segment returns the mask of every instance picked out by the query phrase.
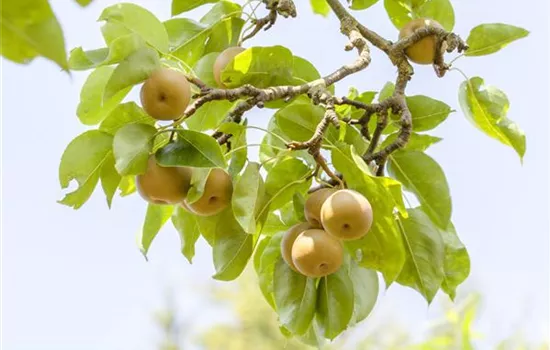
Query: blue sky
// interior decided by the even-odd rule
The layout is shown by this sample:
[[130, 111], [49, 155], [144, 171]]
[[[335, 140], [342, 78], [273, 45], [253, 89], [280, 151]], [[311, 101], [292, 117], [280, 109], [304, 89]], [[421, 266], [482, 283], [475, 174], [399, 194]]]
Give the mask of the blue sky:
[[[75, 115], [80, 90], [87, 73], [64, 74], [51, 62], [39, 59], [27, 67], [2, 60], [2, 211], [3, 345], [6, 350], [37, 349], [152, 349], [158, 335], [152, 323], [152, 311], [162, 306], [165, 288], [172, 288], [182, 309], [195, 315], [194, 325], [200, 327], [226, 316], [200, 296], [212, 281], [213, 268], [209, 248], [201, 241], [193, 266], [179, 254], [179, 238], [169, 225], [159, 234], [150, 251], [148, 263], [140, 254], [135, 241], [147, 205], [138, 197], [116, 198], [109, 212], [100, 189], [82, 209], [76, 211], [56, 203], [62, 196], [57, 177], [60, 156], [71, 139], [85, 130]], [[486, 336], [482, 343], [483, 348], [521, 328], [530, 339], [540, 340], [547, 337], [549, 304], [548, 137], [548, 6], [544, 0], [525, 0], [520, 3], [497, 0], [473, 1], [455, 0], [454, 4], [457, 20], [455, 31], [466, 38], [471, 28], [480, 23], [502, 22], [521, 26], [531, 31], [530, 36], [491, 56], [459, 60], [456, 64], [470, 76], [479, 76], [506, 92], [511, 102], [509, 117], [520, 124], [527, 134], [527, 152], [522, 166], [514, 151], [480, 133], [461, 114], [457, 98], [458, 87], [463, 78], [453, 71], [443, 79], [436, 78], [431, 67], [418, 67], [407, 94], [424, 94], [444, 101], [457, 110], [433, 134], [445, 139], [428, 151], [445, 170], [451, 188], [454, 224], [472, 256], [472, 272], [466, 283], [459, 290], [459, 295], [471, 290], [482, 291], [484, 299], [479, 328]], [[342, 50], [347, 40], [339, 32], [336, 18], [325, 19], [312, 15], [306, 1], [298, 1], [299, 19], [279, 19], [275, 27], [251, 41], [250, 45], [286, 45], [296, 54], [308, 59], [324, 74], [353, 59], [355, 55]], [[83, 10], [72, 1], [53, 0], [52, 5], [65, 31], [68, 49], [80, 45], [89, 50], [103, 45], [97, 20], [104, 7], [116, 2], [111, 0], [97, 0]], [[375, 321], [390, 317], [400, 320], [410, 331], [421, 331], [424, 324], [440, 312], [437, 301], [429, 309], [419, 293], [395, 284], [383, 294], [371, 319]], [[348, 78], [337, 89], [342, 95], [351, 84], [363, 91], [379, 89], [389, 80], [394, 80], [395, 69], [384, 56], [373, 49], [373, 62], [369, 70]], [[385, 14], [381, 3], [374, 9], [356, 14], [360, 21], [389, 38], [396, 39], [398, 34]], [[134, 1], [148, 8], [163, 20], [169, 18], [170, 1]], [[270, 111], [255, 111], [250, 116], [251, 124], [266, 125]], [[251, 142], [259, 140], [259, 134], [253, 134]]]

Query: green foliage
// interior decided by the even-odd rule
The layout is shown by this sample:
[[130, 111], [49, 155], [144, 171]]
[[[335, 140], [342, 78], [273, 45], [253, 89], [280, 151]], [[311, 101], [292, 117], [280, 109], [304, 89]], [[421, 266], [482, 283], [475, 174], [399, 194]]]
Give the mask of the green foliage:
[[64, 70], [68, 70], [68, 65], [66, 55], [65, 42], [62, 30], [47, 0], [21, 0], [19, 1], [3, 1], [0, 7], [1, 29], [1, 52], [2, 56], [12, 61], [19, 63], [28, 63], [38, 56], [42, 56], [56, 63]]
[[243, 173], [236, 181], [232, 199], [233, 210], [236, 219], [244, 230], [248, 233], [252, 234], [256, 232], [256, 216], [261, 209], [264, 201], [265, 193], [264, 183], [259, 170], [259, 164], [257, 163], [249, 162]]
[[177, 130], [177, 140], [163, 147], [156, 152], [156, 157], [159, 164], [163, 166], [187, 166], [201, 168], [212, 168], [216, 167], [225, 168], [226, 162], [221, 149], [217, 142], [212, 138], [202, 133], [189, 130]]
[[317, 319], [323, 331], [325, 338], [332, 340], [346, 329], [352, 317], [354, 310], [354, 290], [353, 283], [346, 269], [343, 268], [335, 273], [321, 278], [318, 289]]
[[455, 19], [453, 6], [449, 0], [384, 0], [384, 6], [390, 19], [396, 28], [400, 29], [412, 19], [419, 18], [430, 18], [435, 20], [441, 24], [447, 31], [452, 31], [454, 27]]
[[[281, 45], [264, 46], [243, 44], [244, 28], [254, 28], [260, 8], [250, 13], [248, 8], [227, 0], [172, 0], [172, 18], [160, 20], [148, 10], [128, 2], [106, 7], [99, 17], [104, 44], [98, 48], [73, 47], [67, 59], [63, 34], [47, 0], [2, 2], [2, 57], [18, 63], [28, 63], [40, 55], [53, 61], [65, 70], [88, 71], [75, 115], [89, 129], [70, 141], [60, 160], [59, 181], [64, 190], [75, 180], [77, 186], [59, 202], [77, 210], [89, 199], [100, 181], [109, 208], [117, 191], [122, 198], [136, 192], [135, 176], [145, 172], [151, 154], [162, 167], [187, 166], [193, 171], [186, 203], [195, 203], [204, 196], [210, 169], [221, 168], [231, 176], [231, 200], [221, 213], [211, 216], [197, 216], [180, 206], [148, 204], [137, 245], [145, 256], [158, 232], [170, 218], [180, 237], [182, 254], [191, 264], [199, 236], [211, 246], [216, 280], [230, 281], [239, 277], [252, 257], [262, 296], [279, 317], [280, 332], [310, 344], [322, 344], [325, 339], [333, 339], [368, 316], [377, 301], [379, 272], [389, 287], [395, 282], [415, 289], [430, 303], [440, 289], [454, 300], [457, 289], [471, 271], [468, 253], [453, 225], [450, 190], [442, 168], [425, 151], [443, 139], [431, 133], [455, 111], [450, 105], [423, 94], [403, 96], [390, 81], [380, 90], [348, 88], [347, 99], [370, 106], [375, 111], [337, 99], [315, 103], [319, 95], [335, 94], [335, 84], [328, 85], [312, 62]], [[313, 185], [340, 182], [332, 172], [338, 173], [347, 188], [357, 191], [371, 202], [374, 220], [371, 230], [361, 239], [344, 242], [346, 262], [336, 273], [317, 279], [306, 278], [290, 269], [281, 257], [281, 235], [293, 225], [305, 221], [304, 204]], [[463, 81], [458, 94], [462, 111], [483, 133], [511, 147], [523, 158], [526, 148], [525, 134], [507, 115], [509, 101], [505, 93], [476, 77]], [[193, 86], [191, 104], [181, 118], [162, 125], [127, 96], [162, 66], [184, 73]], [[389, 20], [399, 29], [412, 19], [426, 17], [438, 20], [448, 32], [455, 26], [455, 13], [449, 0], [383, 0]], [[480, 56], [498, 52], [513, 41], [528, 36], [529, 31], [506, 23], [479, 24], [470, 31], [464, 56]], [[212, 68], [220, 52], [240, 44], [244, 49], [220, 73], [229, 90], [217, 89]], [[274, 109], [265, 129], [254, 124], [245, 112], [254, 106]], [[384, 102], [395, 102], [398, 97], [401, 104], [390, 104], [388, 125], [375, 133]], [[350, 0], [346, 10], [367, 10], [380, 2], [376, 0]], [[325, 0], [310, 0], [314, 13], [328, 17], [332, 5]], [[249, 129], [265, 130], [260, 146], [249, 144], [247, 138]], [[399, 121], [405, 103], [411, 114], [411, 129], [405, 131]], [[417, 197], [420, 207], [405, 206], [404, 189]], [[188, 11], [201, 7], [202, 18], [189, 18]], [[399, 151], [383, 154], [393, 145], [401, 146]], [[366, 163], [372, 152], [380, 152], [373, 162]], [[328, 76], [339, 77], [348, 65]], [[259, 146], [257, 163], [251, 147]], [[387, 168], [389, 176], [374, 176]], [[406, 145], [401, 136], [411, 134]], [[295, 91], [290, 87], [311, 84]], [[91, 1], [76, 0], [83, 7]], [[160, 94], [158, 99], [164, 104], [166, 95]], [[277, 16], [285, 15], [276, 7]]]
[[146, 213], [142, 229], [138, 236], [138, 244], [141, 252], [146, 257], [151, 244], [154, 239], [160, 230], [170, 218], [174, 210], [174, 206], [168, 205], [163, 205], [149, 204]]
[[483, 78], [475, 77], [463, 82], [460, 87], [459, 94], [460, 105], [465, 115], [473, 124], [487, 135], [497, 140], [506, 145], [513, 147], [522, 161], [526, 150], [526, 138], [524, 133], [517, 124], [506, 117], [509, 106], [509, 101], [505, 93], [493, 86], [485, 86]]
[[316, 282], [314, 278], [309, 278], [293, 271], [280, 257], [275, 265], [273, 280], [274, 298], [281, 325], [294, 334], [301, 335], [306, 333], [310, 326], [315, 314], [317, 298]]
[[405, 189], [415, 194], [423, 209], [435, 224], [442, 228], [446, 228], [449, 224], [452, 210], [451, 198], [447, 181], [442, 169], [433, 159], [424, 153], [417, 151], [404, 151], [397, 152], [390, 156], [388, 164], [388, 170], [390, 175], [402, 183]]
[[519, 27], [500, 23], [493, 23], [491, 24], [482, 24], [473, 28], [468, 36], [467, 43], [469, 47], [465, 54], [467, 56], [477, 56], [488, 55], [499, 51], [512, 42], [525, 37], [529, 35], [529, 31]]

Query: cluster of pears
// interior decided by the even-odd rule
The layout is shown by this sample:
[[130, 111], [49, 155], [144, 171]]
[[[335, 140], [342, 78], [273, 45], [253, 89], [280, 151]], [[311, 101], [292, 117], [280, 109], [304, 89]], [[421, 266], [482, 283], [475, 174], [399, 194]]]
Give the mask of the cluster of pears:
[[344, 249], [342, 241], [359, 239], [368, 233], [373, 223], [373, 212], [370, 202], [361, 194], [353, 190], [324, 188], [313, 193], [305, 201], [304, 212], [307, 222], [296, 224], [286, 231], [281, 242], [281, 251], [283, 259], [293, 270], [306, 276], [314, 278], [326, 276], [337, 271], [343, 263]]
[[[233, 189], [231, 178], [228, 173], [218, 167], [211, 170], [205, 184], [205, 188], [202, 196], [199, 200], [189, 203], [186, 199], [191, 183], [193, 169], [189, 167], [164, 167], [158, 164], [154, 155], [150, 155], [146, 171], [136, 177], [136, 185], [138, 193], [149, 203], [170, 205], [179, 204], [189, 211], [202, 216], [209, 216], [217, 214], [227, 207], [230, 202]], [[176, 120], [183, 115], [191, 100], [191, 85], [183, 73], [169, 68], [160, 68], [152, 73], [142, 86], [140, 93], [140, 98], [144, 111], [153, 118], [160, 121]], [[221, 80], [221, 72], [235, 56], [246, 49], [240, 47], [229, 47], [219, 54], [213, 65], [213, 76], [220, 89], [225, 87]]]
[[[437, 37], [434, 35], [430, 35], [410, 46], [406, 50], [406, 54], [409, 59], [415, 63], [424, 65], [431, 64], [434, 62], [437, 49]], [[409, 36], [419, 29], [429, 27], [434, 27], [443, 29], [442, 25], [433, 19], [423, 18], [418, 18], [409, 22], [400, 30], [399, 39], [402, 39]]]
[[162, 205], [174, 205], [178, 204], [194, 214], [201, 216], [210, 216], [218, 213], [225, 209], [230, 203], [233, 190], [232, 180], [228, 173], [220, 168], [213, 168], [209, 173], [202, 196], [196, 201], [189, 203], [186, 198], [191, 185], [191, 180], [193, 172], [193, 168], [187, 167], [164, 167], [158, 164], [153, 154], [148, 159], [148, 165], [145, 173], [136, 176], [136, 187], [138, 192], [142, 198], [151, 203]]

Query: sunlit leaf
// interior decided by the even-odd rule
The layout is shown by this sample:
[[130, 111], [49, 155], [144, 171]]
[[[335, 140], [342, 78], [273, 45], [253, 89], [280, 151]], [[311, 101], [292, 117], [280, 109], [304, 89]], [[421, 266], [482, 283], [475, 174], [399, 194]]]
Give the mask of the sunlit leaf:
[[515, 41], [528, 36], [530, 32], [522, 28], [511, 25], [499, 23], [491, 23], [487, 24], [482, 24], [477, 26], [472, 29], [467, 39], [468, 49], [465, 53], [466, 56], [479, 56], [491, 54], [499, 51], [511, 43]]
[[76, 180], [78, 184], [78, 188], [74, 191], [65, 195], [65, 196], [59, 203], [78, 209], [88, 200], [95, 188], [99, 180], [102, 167], [112, 156], [112, 147], [113, 137], [106, 133], [96, 130], [90, 130], [81, 134], [71, 141], [63, 153], [59, 169], [59, 176], [60, 184], [63, 189], [68, 187], [72, 180]]
[[513, 147], [522, 161], [526, 150], [526, 139], [525, 134], [516, 123], [507, 118], [507, 114], [509, 106], [509, 101], [505, 93], [495, 87], [485, 85], [483, 79], [479, 77], [475, 77], [461, 83], [459, 94], [460, 105], [466, 117], [477, 127], [487, 135], [497, 140], [506, 145]]
[[397, 280], [398, 283], [416, 289], [430, 304], [443, 281], [444, 275], [444, 244], [438, 229], [421, 208], [414, 209], [408, 209], [409, 217], [405, 219], [400, 219], [402, 229], [403, 241], [405, 242], [406, 260], [405, 264]]
[[156, 158], [159, 164], [163, 166], [186, 166], [202, 168], [212, 168], [217, 167], [222, 168], [226, 168], [226, 162], [220, 147], [214, 138], [202, 133], [189, 130], [177, 130], [178, 136], [176, 140], [161, 148], [156, 153]]
[[42, 56], [53, 61], [63, 69], [68, 71], [68, 65], [66, 55], [65, 42], [62, 29], [47, 0], [18, 0], [16, 1], [2, 1], [0, 12], [1, 20], [1, 55], [10, 60], [19, 63], [25, 64], [29, 63], [38, 56]]
[[275, 265], [274, 274], [274, 294], [275, 302], [280, 323], [286, 328], [295, 334], [300, 335], [304, 334], [309, 328], [315, 314], [317, 295], [316, 284], [315, 279], [307, 277], [292, 270], [286, 262], [280, 257]]
[[191, 264], [193, 258], [195, 255], [195, 245], [200, 235], [199, 227], [196, 216], [187, 211], [180, 206], [177, 206], [174, 211], [171, 218], [173, 224], [179, 234], [181, 242], [181, 252]]
[[452, 205], [449, 187], [444, 172], [437, 162], [424, 153], [417, 151], [409, 151], [403, 150], [392, 154], [389, 159], [388, 164], [388, 172], [396, 179], [402, 183], [407, 190], [415, 194], [421, 205], [428, 215], [440, 228], [444, 229], [449, 225], [452, 211]]
[[153, 146], [153, 136], [157, 130], [154, 126], [143, 124], [128, 124], [118, 130], [113, 139], [113, 151], [115, 159], [115, 167], [121, 175], [136, 175], [144, 173], [147, 168], [148, 159]]
[[168, 52], [168, 35], [163, 25], [151, 12], [140, 6], [130, 3], [119, 3], [104, 9], [98, 20], [122, 26], [131, 33], [137, 33], [149, 44], [153, 47], [162, 52]]
[[316, 317], [324, 332], [324, 336], [330, 340], [332, 340], [344, 331], [348, 326], [354, 311], [354, 288], [353, 283], [348, 273], [346, 268], [341, 268], [337, 272], [321, 278], [318, 288], [318, 293], [317, 298], [318, 300]]
[[170, 218], [174, 209], [174, 207], [170, 205], [158, 205], [150, 203], [148, 206], [143, 227], [138, 236], [138, 244], [141, 252], [146, 257], [151, 244], [160, 230]]

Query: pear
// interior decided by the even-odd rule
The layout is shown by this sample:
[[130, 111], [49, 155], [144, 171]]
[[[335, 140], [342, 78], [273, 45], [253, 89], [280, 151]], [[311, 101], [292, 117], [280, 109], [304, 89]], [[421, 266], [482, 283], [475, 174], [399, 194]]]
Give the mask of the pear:
[[321, 209], [321, 222], [323, 227], [330, 235], [343, 240], [353, 240], [361, 238], [369, 232], [373, 222], [373, 212], [370, 202], [361, 194], [353, 190], [346, 189], [339, 190], [327, 198]]

